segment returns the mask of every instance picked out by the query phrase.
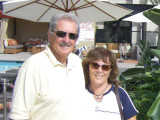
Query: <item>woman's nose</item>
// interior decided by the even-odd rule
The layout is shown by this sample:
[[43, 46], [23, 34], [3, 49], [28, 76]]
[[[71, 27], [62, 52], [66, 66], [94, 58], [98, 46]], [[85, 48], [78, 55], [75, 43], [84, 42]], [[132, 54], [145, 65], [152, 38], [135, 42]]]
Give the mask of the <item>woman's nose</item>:
[[103, 70], [101, 66], [98, 67], [100, 68], [96, 69], [100, 72], [104, 71]]

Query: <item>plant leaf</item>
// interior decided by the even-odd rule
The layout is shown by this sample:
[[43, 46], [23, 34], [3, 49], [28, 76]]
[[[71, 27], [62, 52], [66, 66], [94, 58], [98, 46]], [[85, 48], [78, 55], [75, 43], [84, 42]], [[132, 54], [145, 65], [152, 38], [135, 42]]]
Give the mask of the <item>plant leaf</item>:
[[147, 113], [147, 117], [151, 118], [151, 120], [160, 120], [160, 91], [157, 97], [151, 106], [148, 112]]
[[122, 72], [121, 76], [122, 75], [123, 76], [136, 75], [138, 74], [136, 73], [145, 73], [145, 72], [144, 68], [131, 68], [129, 69], [125, 70], [127, 71]]
[[160, 17], [160, 10], [156, 8], [154, 8], [143, 12], [143, 15], [146, 17], [159, 26], [160, 26], [160, 21], [159, 23]]
[[160, 50], [156, 49], [151, 49], [150, 52], [154, 55], [159, 59], [160, 59]]

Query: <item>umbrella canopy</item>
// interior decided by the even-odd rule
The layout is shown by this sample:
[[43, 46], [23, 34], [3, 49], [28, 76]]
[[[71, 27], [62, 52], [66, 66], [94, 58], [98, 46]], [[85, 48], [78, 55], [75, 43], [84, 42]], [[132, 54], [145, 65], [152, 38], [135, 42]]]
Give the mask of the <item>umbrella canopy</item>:
[[144, 12], [143, 11], [143, 15], [147, 17], [149, 19], [154, 23], [159, 26], [160, 26], [160, 5], [157, 6]]
[[143, 15], [143, 12], [139, 12], [141, 13], [138, 13], [129, 17], [128, 17], [122, 20], [125, 21], [138, 22], [153, 22], [151, 21]]
[[[152, 21], [148, 19], [148, 18], [143, 15], [143, 12], [146, 12], [144, 11], [142, 12], [141, 12], [131, 16], [124, 19], [123, 20], [123, 21], [127, 21], [138, 22], [152, 22]], [[152, 7], [155, 8], [160, 9], [160, 5], [156, 5], [158, 6]], [[147, 9], [146, 11], [148, 11]]]
[[9, 16], [7, 16], [2, 14], [2, 11], [0, 11], [0, 18], [13, 18]]
[[3, 5], [3, 14], [14, 17], [28, 20], [38, 22], [50, 22], [50, 20], [53, 15], [53, 14], [58, 13], [65, 12], [74, 14], [79, 17], [80, 22], [94, 22], [111, 21], [115, 21], [131, 13], [133, 11], [131, 10], [118, 5], [110, 3], [104, 0], [14, 0], [12, 1], [4, 2]]

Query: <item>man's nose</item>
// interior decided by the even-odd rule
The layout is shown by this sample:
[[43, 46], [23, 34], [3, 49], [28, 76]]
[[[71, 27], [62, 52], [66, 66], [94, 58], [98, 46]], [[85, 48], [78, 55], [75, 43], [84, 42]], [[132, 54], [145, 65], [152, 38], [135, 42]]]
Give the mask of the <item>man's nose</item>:
[[65, 37], [64, 36], [63, 41], [67, 42], [71, 41], [70, 40], [68, 32]]

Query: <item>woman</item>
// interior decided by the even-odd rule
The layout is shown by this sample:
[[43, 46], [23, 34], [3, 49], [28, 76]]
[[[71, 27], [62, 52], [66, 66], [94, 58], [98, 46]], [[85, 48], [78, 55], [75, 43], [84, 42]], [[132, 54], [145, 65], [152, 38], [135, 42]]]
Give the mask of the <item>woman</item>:
[[[109, 50], [106, 49], [102, 47], [97, 47], [96, 49], [90, 50], [86, 57], [83, 61], [83, 66], [85, 77], [86, 84], [86, 88], [88, 91], [88, 102], [87, 109], [89, 109], [92, 114], [94, 119], [105, 120], [121, 120], [121, 117], [115, 93], [115, 86], [119, 86], [120, 82], [116, 79], [119, 73], [115, 55]], [[126, 92], [122, 87], [118, 87], [118, 90], [121, 104], [123, 111], [124, 120], [136, 120], [136, 114], [138, 113], [132, 102], [130, 98]]]

